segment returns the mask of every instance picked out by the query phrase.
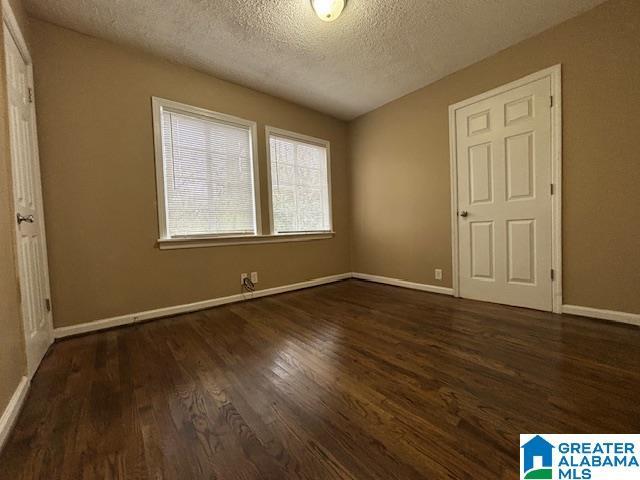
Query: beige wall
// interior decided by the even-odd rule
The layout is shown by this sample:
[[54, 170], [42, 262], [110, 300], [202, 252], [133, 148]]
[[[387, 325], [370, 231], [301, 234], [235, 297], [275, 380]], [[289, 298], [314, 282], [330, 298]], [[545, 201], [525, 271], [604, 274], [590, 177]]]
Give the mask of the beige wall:
[[[55, 326], [66, 326], [146, 310], [240, 293], [240, 272], [259, 271], [261, 289], [350, 271], [347, 178], [347, 124], [279, 99], [247, 89], [146, 54], [36, 20], [31, 21], [35, 76], [36, 100]], [[162, 251], [156, 247], [158, 232], [151, 106], [152, 95], [258, 121], [263, 223], [268, 225], [264, 126], [269, 125], [331, 140], [333, 202], [335, 239], [306, 242]]]
[[[1, 152], [0, 157], [0, 416], [4, 411], [5, 407], [13, 394], [22, 376], [26, 374], [26, 362], [19, 301], [19, 289], [14, 251], [15, 233], [15, 220], [13, 216], [12, 184], [11, 179], [9, 140], [4, 49], [3, 39], [0, 43], [0, 148]], [[27, 32], [24, 12], [21, 7], [19, 0], [12, 0], [10, 2], [26, 37]]]
[[[613, 0], [595, 9], [359, 118], [351, 124], [352, 267], [354, 271], [399, 278], [420, 283], [451, 286], [451, 252], [448, 106], [560, 62], [563, 68], [563, 195], [564, 303], [630, 312], [640, 312], [640, 157], [637, 141], [640, 130], [640, 3], [636, 0]], [[445, 275], [442, 283], [434, 280], [434, 268], [444, 268]]]

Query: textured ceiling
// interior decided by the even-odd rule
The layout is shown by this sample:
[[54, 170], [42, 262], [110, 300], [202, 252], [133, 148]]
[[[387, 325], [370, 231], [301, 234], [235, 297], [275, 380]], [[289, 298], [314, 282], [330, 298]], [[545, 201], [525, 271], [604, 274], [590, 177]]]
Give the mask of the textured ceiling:
[[26, 7], [33, 16], [88, 34], [137, 47], [237, 83], [290, 100], [343, 119], [350, 119], [430, 83], [597, 5], [601, 0], [349, 0], [342, 16], [333, 23], [325, 23], [316, 17], [308, 0], [25, 0]]

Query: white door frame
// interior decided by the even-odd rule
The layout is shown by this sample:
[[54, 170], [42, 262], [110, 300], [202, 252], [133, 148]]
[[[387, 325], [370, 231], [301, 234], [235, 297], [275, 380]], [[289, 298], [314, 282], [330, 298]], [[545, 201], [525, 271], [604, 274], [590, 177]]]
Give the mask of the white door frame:
[[458, 186], [456, 111], [467, 106], [547, 77], [550, 78], [552, 102], [551, 115], [551, 181], [553, 185], [552, 206], [552, 268], [554, 272], [554, 278], [552, 284], [552, 308], [554, 313], [561, 313], [562, 299], [562, 127], [561, 64], [553, 66], [476, 96], [449, 106], [450, 157], [451, 179], [451, 214], [452, 236], [452, 268], [453, 290], [455, 298], [460, 296], [459, 283], [459, 243], [458, 220]]
[[[8, 0], [2, 0], [2, 6], [3, 26], [14, 41], [27, 66], [28, 80], [31, 86], [33, 84], [33, 64], [31, 55], [24, 37]], [[42, 240], [42, 253], [45, 266], [44, 270], [45, 278], [45, 285], [47, 298], [51, 299], [47, 246], [43, 207], [42, 186], [40, 168], [38, 168], [38, 176], [37, 180], [38, 184], [37, 192], [39, 213], [38, 218]], [[53, 343], [53, 314], [51, 308], [48, 314], [48, 321], [47, 328], [48, 332], [49, 344]], [[39, 147], [36, 133], [34, 130], [32, 137], [33, 144], [32, 147], [34, 153], [39, 163]], [[28, 360], [27, 370], [28, 378], [31, 379], [39, 365], [31, 365]], [[35, 100], [31, 105], [34, 120], [31, 127], [35, 130]], [[29, 347], [27, 343], [27, 330], [25, 327], [24, 332], [25, 338], [25, 350]], [[21, 306], [20, 310], [23, 323], [25, 320]], [[5, 89], [9, 88], [5, 81]], [[12, 197], [12, 205], [14, 204]]]
[[2, 0], [2, 10], [5, 29], [6, 27], [14, 40], [21, 54], [27, 63], [31, 72], [32, 63], [32, 59], [25, 40], [16, 18], [8, 0]]

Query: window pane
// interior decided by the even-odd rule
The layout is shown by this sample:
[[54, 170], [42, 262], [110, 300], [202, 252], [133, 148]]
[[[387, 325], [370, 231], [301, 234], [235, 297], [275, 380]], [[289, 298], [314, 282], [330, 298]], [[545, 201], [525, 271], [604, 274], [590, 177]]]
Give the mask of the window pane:
[[273, 209], [272, 213], [275, 233], [310, 232], [331, 230], [330, 217], [327, 154], [327, 148], [282, 137], [271, 135], [269, 139], [271, 166], [272, 200]]
[[162, 125], [165, 188], [167, 208], [167, 227], [169, 236], [237, 234], [254, 234], [256, 230], [251, 134], [250, 127], [231, 125], [223, 122], [192, 115], [163, 110]]

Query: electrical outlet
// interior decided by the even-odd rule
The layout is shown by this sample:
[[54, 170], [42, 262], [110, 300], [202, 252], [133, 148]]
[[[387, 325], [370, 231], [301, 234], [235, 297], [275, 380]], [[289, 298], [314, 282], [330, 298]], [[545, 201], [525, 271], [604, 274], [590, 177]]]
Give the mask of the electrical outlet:
[[442, 280], [443, 276], [442, 269], [435, 269], [435, 279], [438, 280]]
[[244, 280], [250, 276], [246, 273], [241, 273], [241, 285], [244, 285]]
[[255, 284], [257, 284], [259, 280], [258, 279], [258, 273], [256, 272], [251, 272], [251, 281]]

